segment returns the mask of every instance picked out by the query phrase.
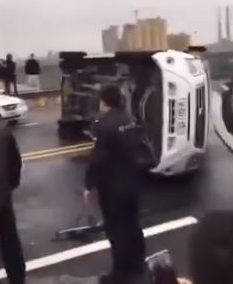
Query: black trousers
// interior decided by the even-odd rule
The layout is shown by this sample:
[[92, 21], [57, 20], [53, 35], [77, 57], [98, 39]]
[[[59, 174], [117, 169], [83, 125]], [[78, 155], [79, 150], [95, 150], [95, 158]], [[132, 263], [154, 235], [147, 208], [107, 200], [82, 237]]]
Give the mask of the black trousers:
[[16, 76], [14, 76], [10, 78], [6, 78], [4, 84], [5, 82], [5, 92], [8, 96], [9, 95], [11, 94], [11, 85], [13, 85], [14, 90], [14, 94], [17, 95], [18, 95], [17, 84]]
[[111, 196], [111, 194], [104, 194], [100, 193], [100, 204], [102, 211], [105, 224], [105, 230], [108, 238], [111, 244], [111, 250], [113, 262], [113, 273], [127, 274], [142, 273], [144, 269], [145, 257], [145, 244], [142, 230], [139, 224], [139, 204], [138, 199], [135, 195], [123, 196]]
[[0, 211], [0, 245], [1, 249], [2, 257], [6, 270], [10, 284], [25, 284], [25, 264], [22, 249], [17, 230], [15, 216], [13, 209], [12, 201], [9, 201], [5, 207]]

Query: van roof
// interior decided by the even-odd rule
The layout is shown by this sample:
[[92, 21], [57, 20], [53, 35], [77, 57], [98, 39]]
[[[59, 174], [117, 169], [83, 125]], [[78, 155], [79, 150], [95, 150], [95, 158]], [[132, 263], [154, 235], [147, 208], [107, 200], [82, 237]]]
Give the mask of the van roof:
[[153, 55], [154, 56], [159, 53], [165, 53], [164, 56], [167, 54], [169, 56], [178, 56], [187, 58], [188, 57], [192, 58], [193, 57], [192, 53], [186, 52], [180, 52], [173, 50], [153, 50], [149, 51], [131, 51], [111, 53], [88, 54], [88, 53], [80, 51], [76, 52], [60, 52], [60, 60], [61, 58], [60, 67], [61, 69], [69, 72], [69, 73], [81, 68], [81, 69], [85, 66], [95, 64], [102, 64], [123, 63], [128, 64], [132, 66], [139, 64], [144, 64], [148, 65], [152, 64], [154, 65], [156, 64], [153, 59]]
[[70, 69], [70, 71], [80, 68], [88, 64], [106, 64], [117, 63], [136, 64], [140, 63], [145, 64], [152, 64], [153, 60], [152, 61], [152, 56], [161, 51], [131, 51], [127, 52], [119, 52], [107, 54], [88, 54], [84, 52], [60, 52], [60, 58], [61, 60], [60, 65], [61, 69]]
[[[149, 50], [147, 51], [120, 51], [113, 53], [89, 53], [82, 51], [61, 51], [59, 55], [60, 59], [67, 60], [77, 60], [83, 58], [111, 58], [113, 57], [121, 59], [126, 58], [135, 58], [133, 59], [150, 57], [160, 52], [165, 52], [170, 50]], [[206, 47], [204, 46], [189, 46], [186, 50], [182, 51], [187, 53], [198, 52], [206, 52], [208, 51]]]
[[69, 52], [60, 52], [59, 57], [60, 59], [65, 60], [71, 60], [69, 59], [78, 60], [82, 59], [99, 58], [116, 58], [120, 59], [127, 58], [132, 58], [136, 59], [139, 58], [143, 58], [150, 57], [155, 54], [162, 51], [162, 50], [156, 50], [151, 51], [131, 51], [111, 53], [88, 53], [80, 51], [74, 52], [75, 51]]

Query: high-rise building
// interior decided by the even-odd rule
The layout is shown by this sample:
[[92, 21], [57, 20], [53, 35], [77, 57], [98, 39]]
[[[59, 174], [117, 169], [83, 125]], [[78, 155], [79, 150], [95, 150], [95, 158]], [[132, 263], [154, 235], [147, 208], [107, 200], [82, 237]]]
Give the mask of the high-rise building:
[[136, 25], [129, 24], [124, 26], [121, 43], [121, 49], [126, 50], [163, 50], [167, 49], [168, 44], [167, 43], [167, 23], [165, 19], [159, 18], [154, 18], [156, 19], [151, 19], [139, 20]]
[[112, 26], [107, 29], [102, 31], [102, 35], [103, 51], [106, 53], [111, 53], [116, 51], [120, 48], [119, 47], [118, 27], [116, 26]]
[[154, 36], [152, 36], [154, 42], [152, 42], [152, 47], [155, 49], [159, 49], [163, 50], [168, 48], [167, 33], [167, 21], [161, 18], [156, 18], [158, 19], [155, 19], [153, 27], [154, 27]]
[[134, 35], [136, 27], [134, 24], [128, 24], [124, 25], [121, 39], [119, 45], [119, 49], [122, 51], [134, 50]]
[[[145, 50], [167, 50], [168, 48], [178, 50], [185, 50], [190, 44], [191, 40], [191, 36], [187, 34], [183, 33], [177, 34], [167, 34], [167, 21], [160, 17], [155, 18], [138, 20], [136, 24], [127, 24], [123, 26], [122, 36], [119, 38], [118, 31], [118, 26], [111, 26], [109, 29], [102, 31], [103, 47], [105, 52], [114, 52], [118, 50], [126, 51]], [[218, 18], [219, 37], [223, 36], [222, 35], [221, 30], [222, 30], [220, 12]]]
[[185, 50], [189, 45], [190, 47], [191, 41], [191, 36], [187, 34], [183, 33], [179, 33], [181, 34], [171, 34], [167, 36], [168, 41], [168, 45], [169, 49], [173, 49], [176, 50], [181, 51]]
[[148, 19], [144, 20], [139, 23], [140, 27], [141, 37], [141, 48], [145, 50], [166, 50], [168, 45], [167, 40], [167, 21], [159, 17], [158, 18], [152, 19]]

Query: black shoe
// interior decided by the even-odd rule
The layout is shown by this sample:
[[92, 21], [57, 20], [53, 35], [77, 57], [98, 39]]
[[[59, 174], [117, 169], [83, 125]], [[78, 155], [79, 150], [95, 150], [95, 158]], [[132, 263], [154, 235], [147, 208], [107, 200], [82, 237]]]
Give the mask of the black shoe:
[[105, 274], [107, 275], [103, 275], [99, 277], [98, 284], [108, 284], [113, 283], [113, 274]]
[[124, 284], [126, 283], [123, 275], [115, 274], [116, 273], [111, 273], [109, 274], [100, 276], [99, 279], [98, 284]]

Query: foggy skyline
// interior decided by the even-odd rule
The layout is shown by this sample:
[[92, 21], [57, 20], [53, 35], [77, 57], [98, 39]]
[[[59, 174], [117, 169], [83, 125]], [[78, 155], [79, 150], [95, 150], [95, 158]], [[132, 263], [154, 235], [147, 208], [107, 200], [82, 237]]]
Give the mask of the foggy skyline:
[[[60, 51], [61, 50], [85, 50], [99, 53], [102, 49], [101, 38], [101, 30], [111, 25], [122, 25], [122, 24], [135, 21], [134, 12], [135, 8], [139, 10], [139, 18], [154, 17], [160, 16], [164, 18], [168, 21], [169, 32], [185, 32], [190, 34], [194, 39], [194, 44], [205, 44], [217, 41], [217, 8], [226, 4], [230, 4], [230, 1], [212, 0], [175, 0], [164, 0], [157, 4], [154, 0], [86, 0], [84, 1], [78, 0], [0, 0], [0, 57], [4, 56], [8, 51], [19, 57], [27, 57], [32, 51], [40, 56], [47, 54], [48, 50]], [[233, 20], [231, 15], [231, 26], [233, 34]]]

